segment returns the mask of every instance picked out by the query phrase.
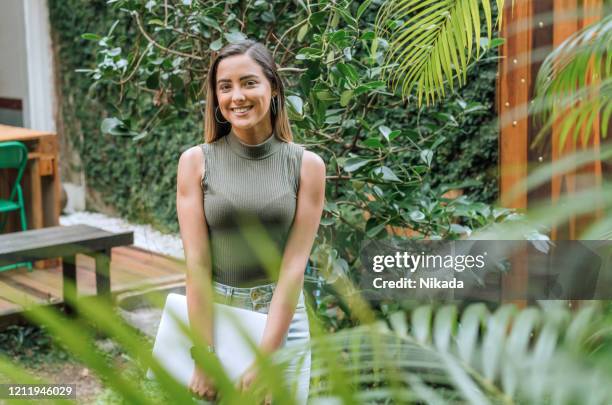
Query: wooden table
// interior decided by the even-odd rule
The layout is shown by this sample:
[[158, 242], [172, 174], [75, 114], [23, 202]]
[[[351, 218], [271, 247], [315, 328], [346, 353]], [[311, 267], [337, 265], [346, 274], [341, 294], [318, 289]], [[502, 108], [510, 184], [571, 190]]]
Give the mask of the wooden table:
[[69, 306], [76, 301], [77, 296], [76, 277], [76, 254], [84, 254], [95, 258], [95, 271], [97, 295], [109, 301], [111, 297], [110, 270], [111, 247], [133, 245], [133, 231], [127, 231], [114, 233], [83, 224], [81, 225], [49, 227], [44, 229], [26, 231], [0, 235], [0, 266], [18, 262], [37, 260], [56, 257], [62, 257], [63, 289], [64, 304]]
[[[58, 166], [59, 150], [57, 136], [54, 132], [40, 131], [5, 125], [0, 125], [0, 142], [11, 141], [19, 141], [25, 144], [28, 149], [28, 163], [21, 183], [25, 200], [28, 229], [38, 229], [59, 225], [59, 217], [61, 209], [61, 187]], [[0, 170], [0, 197], [8, 198], [11, 185], [15, 182], [16, 170]], [[14, 232], [21, 231], [18, 219], [17, 211], [9, 213], [9, 219], [4, 229], [0, 233]], [[43, 268], [57, 263], [57, 261], [46, 261], [42, 263], [36, 263], [36, 268]]]

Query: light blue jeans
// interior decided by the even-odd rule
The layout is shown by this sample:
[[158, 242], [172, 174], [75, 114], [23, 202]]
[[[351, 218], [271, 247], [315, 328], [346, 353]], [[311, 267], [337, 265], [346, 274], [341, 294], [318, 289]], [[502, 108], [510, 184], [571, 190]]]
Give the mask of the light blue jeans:
[[[311, 362], [311, 353], [307, 345], [310, 339], [309, 324], [304, 302], [304, 294], [300, 292], [299, 300], [284, 343], [284, 347], [295, 350], [294, 355], [286, 371], [286, 379], [287, 387], [299, 404], [306, 404], [308, 398]], [[269, 309], [275, 287], [275, 283], [246, 288], [231, 287], [213, 281], [213, 288], [215, 292], [215, 301], [224, 304], [267, 314]]]

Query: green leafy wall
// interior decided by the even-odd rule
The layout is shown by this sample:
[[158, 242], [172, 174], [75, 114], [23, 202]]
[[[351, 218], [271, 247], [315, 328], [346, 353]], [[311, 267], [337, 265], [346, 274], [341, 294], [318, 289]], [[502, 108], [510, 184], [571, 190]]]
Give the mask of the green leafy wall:
[[80, 37], [85, 32], [106, 32], [117, 18], [117, 11], [111, 10], [103, 0], [50, 0], [49, 5], [52, 30], [59, 70], [61, 96], [59, 100], [63, 124], [63, 135], [68, 138], [74, 148], [80, 155], [88, 187], [97, 190], [105, 203], [115, 208], [117, 212], [131, 221], [150, 224], [164, 232], [178, 232], [175, 203], [175, 183], [178, 158], [183, 150], [202, 140], [201, 118], [196, 114], [170, 126], [158, 126], [147, 139], [135, 141], [128, 137], [116, 137], [101, 133], [100, 126], [102, 119], [116, 112], [117, 93], [110, 88], [97, 87], [91, 90], [92, 80], [86, 75], [75, 70], [90, 67], [95, 63], [95, 44]]

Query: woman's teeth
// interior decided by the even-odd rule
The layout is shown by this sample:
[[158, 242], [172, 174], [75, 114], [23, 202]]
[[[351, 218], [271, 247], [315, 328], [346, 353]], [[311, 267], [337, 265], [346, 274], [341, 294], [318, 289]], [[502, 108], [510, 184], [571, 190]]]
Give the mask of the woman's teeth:
[[240, 108], [233, 108], [232, 111], [236, 113], [242, 113], [246, 112], [252, 108], [253, 107], [244, 107]]

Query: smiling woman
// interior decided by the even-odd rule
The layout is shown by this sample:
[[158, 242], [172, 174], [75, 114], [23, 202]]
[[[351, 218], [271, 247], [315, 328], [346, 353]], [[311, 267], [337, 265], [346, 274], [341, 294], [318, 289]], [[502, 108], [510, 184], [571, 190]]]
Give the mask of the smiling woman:
[[[222, 48], [214, 60], [209, 71], [205, 131], [205, 143], [185, 151], [180, 158], [177, 179], [177, 211], [188, 271], [187, 284], [187, 298], [190, 324], [194, 335], [201, 340], [198, 348], [214, 353], [213, 324], [213, 301], [269, 314], [259, 347], [263, 353], [271, 353], [283, 346], [303, 345], [310, 337], [302, 290], [305, 271], [322, 212], [325, 192], [325, 165], [317, 155], [292, 142], [292, 135], [285, 107], [284, 87], [271, 54], [262, 44], [248, 40]], [[310, 370], [310, 354], [305, 348], [288, 369], [287, 381], [296, 383], [290, 388], [299, 403], [305, 403], [308, 395]], [[197, 366], [190, 382], [191, 391], [207, 399], [215, 398], [214, 376], [208, 376]], [[258, 376], [258, 368], [253, 364], [237, 383], [243, 389], [248, 389]]]
[[207, 101], [205, 131], [205, 140], [210, 143], [226, 135], [232, 130], [246, 143], [260, 143], [273, 131], [280, 140], [291, 142], [293, 138], [285, 106], [284, 85], [277, 71], [275, 63], [270, 53], [262, 44], [249, 40], [227, 46], [220, 51], [211, 66], [207, 84]]
[[239, 55], [222, 60], [219, 64], [216, 83], [218, 108], [241, 139], [256, 139], [258, 144], [264, 139], [257, 139], [257, 134], [270, 134], [272, 130], [269, 114], [269, 107], [272, 99], [276, 99], [276, 91], [272, 91], [270, 83], [265, 77], [260, 66], [254, 63], [250, 56], [244, 55]]

